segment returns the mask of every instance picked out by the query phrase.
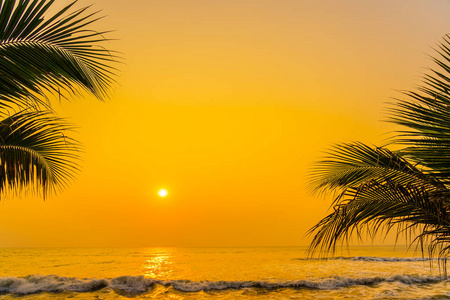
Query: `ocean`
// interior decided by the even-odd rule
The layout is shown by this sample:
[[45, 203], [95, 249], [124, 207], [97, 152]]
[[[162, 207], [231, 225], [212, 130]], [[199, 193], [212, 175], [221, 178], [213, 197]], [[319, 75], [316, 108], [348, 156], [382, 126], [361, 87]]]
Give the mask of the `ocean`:
[[441, 272], [437, 261], [428, 259], [398, 246], [355, 246], [338, 252], [334, 258], [323, 258], [307, 259], [304, 247], [198, 248], [0, 248], [0, 299], [138, 299], [450, 299], [450, 285]]

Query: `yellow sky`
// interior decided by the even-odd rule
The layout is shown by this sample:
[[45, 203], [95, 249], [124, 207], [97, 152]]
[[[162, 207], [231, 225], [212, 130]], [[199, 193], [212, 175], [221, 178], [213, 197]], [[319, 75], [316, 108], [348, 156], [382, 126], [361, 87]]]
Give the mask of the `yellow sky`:
[[[89, 98], [57, 105], [58, 112], [80, 127], [76, 136], [85, 144], [81, 174], [68, 190], [45, 201], [36, 198], [8, 199], [0, 202], [0, 246], [235, 246], [306, 245], [305, 232], [325, 215], [330, 199], [317, 199], [308, 194], [305, 182], [308, 169], [332, 143], [358, 140], [371, 143], [380, 143], [391, 126], [381, 122], [386, 102], [399, 95], [394, 90], [407, 89], [419, 82], [421, 72], [431, 64], [426, 56], [443, 35], [450, 32], [450, 3], [446, 1], [350, 1], [294, 0], [222, 1], [82, 0], [80, 6], [94, 3], [93, 10], [102, 10], [107, 17], [96, 24], [96, 29], [115, 29], [109, 46], [122, 52], [125, 62], [110, 99], [105, 104]], [[166, 188], [170, 194], [162, 199], [156, 194], [160, 188]]]

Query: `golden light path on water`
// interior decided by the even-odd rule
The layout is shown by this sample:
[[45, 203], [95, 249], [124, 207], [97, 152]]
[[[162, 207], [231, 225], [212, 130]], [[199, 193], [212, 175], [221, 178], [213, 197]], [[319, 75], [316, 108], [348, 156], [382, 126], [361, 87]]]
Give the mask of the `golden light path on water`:
[[172, 274], [172, 266], [173, 262], [172, 260], [172, 256], [174, 249], [172, 248], [157, 248], [149, 250], [148, 254], [148, 258], [142, 266], [142, 272], [144, 276], [149, 277], [156, 279], [161, 279], [170, 278]]

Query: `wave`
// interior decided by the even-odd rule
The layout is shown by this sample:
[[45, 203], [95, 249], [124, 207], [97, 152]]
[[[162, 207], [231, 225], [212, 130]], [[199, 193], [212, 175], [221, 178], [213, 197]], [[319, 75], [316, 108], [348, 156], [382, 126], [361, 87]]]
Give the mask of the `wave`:
[[0, 294], [11, 294], [20, 295], [37, 294], [46, 292], [51, 293], [73, 292], [78, 293], [84, 293], [97, 291], [105, 288], [109, 288], [120, 294], [131, 295], [143, 294], [148, 292], [157, 285], [161, 285], [175, 290], [181, 292], [187, 292], [216, 291], [250, 289], [250, 288], [267, 290], [288, 289], [303, 289], [328, 290], [342, 288], [359, 285], [369, 286], [384, 283], [396, 282], [411, 285], [416, 284], [430, 284], [445, 281], [442, 277], [428, 276], [420, 276], [400, 275], [388, 277], [356, 278], [335, 277], [318, 281], [301, 280], [297, 281], [280, 281], [276, 282], [262, 281], [200, 281], [178, 280], [158, 280], [141, 276], [123, 276], [110, 279], [97, 279], [93, 278], [89, 279], [62, 277], [54, 275], [30, 275], [25, 277], [0, 277]]
[[299, 260], [303, 261], [314, 260], [312, 261], [321, 260], [346, 260], [355, 261], [376, 262], [409, 262], [426, 261], [437, 260], [434, 258], [412, 258], [390, 257], [383, 257], [365, 256], [343, 257], [339, 256], [341, 257], [335, 257], [313, 258], [294, 258], [294, 260]]

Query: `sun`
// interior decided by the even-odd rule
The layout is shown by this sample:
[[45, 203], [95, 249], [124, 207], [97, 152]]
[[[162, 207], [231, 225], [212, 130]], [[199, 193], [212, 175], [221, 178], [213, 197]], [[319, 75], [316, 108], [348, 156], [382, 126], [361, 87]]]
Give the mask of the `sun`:
[[168, 195], [168, 191], [165, 189], [161, 189], [158, 191], [158, 195], [161, 197], [166, 197]]

